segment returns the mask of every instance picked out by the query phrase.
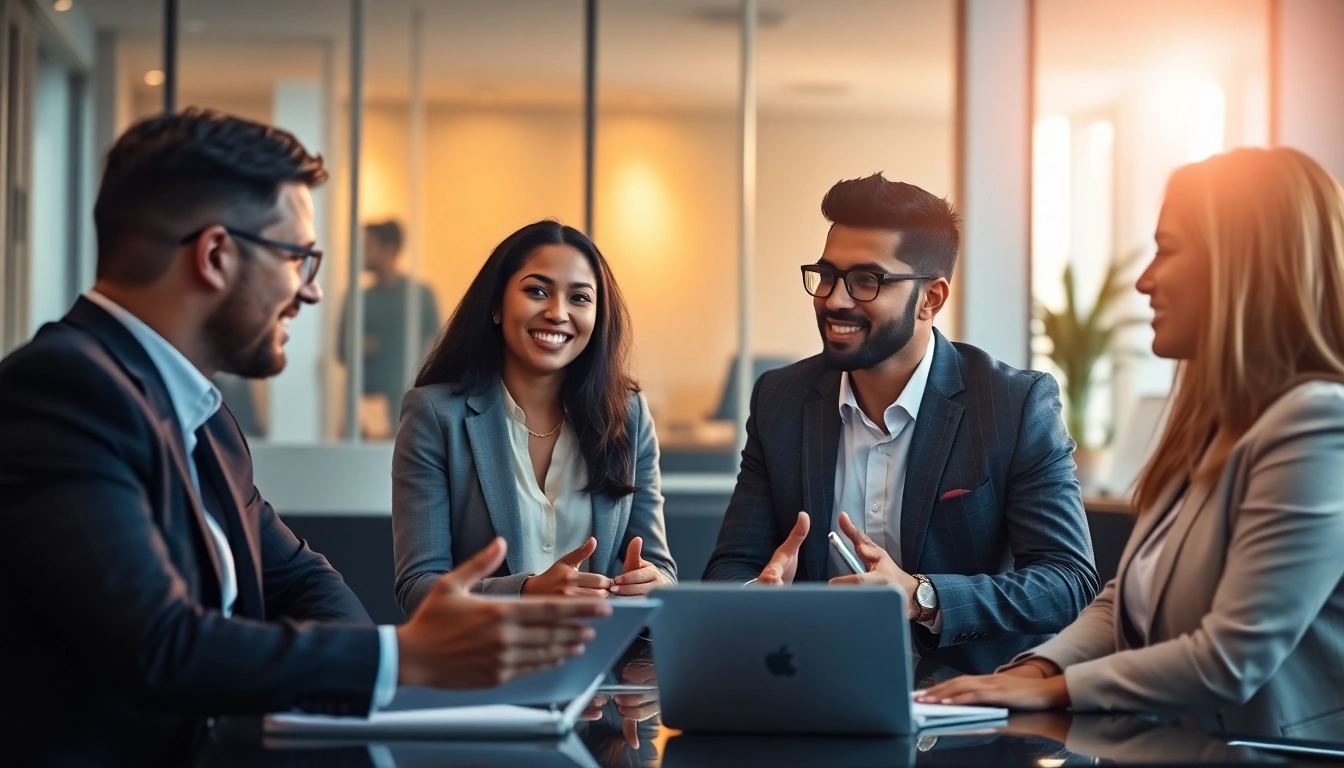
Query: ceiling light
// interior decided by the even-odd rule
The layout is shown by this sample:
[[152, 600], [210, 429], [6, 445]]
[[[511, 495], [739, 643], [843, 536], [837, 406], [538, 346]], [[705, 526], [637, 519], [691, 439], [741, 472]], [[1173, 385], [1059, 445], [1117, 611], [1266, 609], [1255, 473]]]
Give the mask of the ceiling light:
[[73, 0], [56, 0], [53, 4], [53, 9], [57, 12], [65, 12], [70, 10], [73, 5]]
[[144, 76], [144, 80], [145, 84], [154, 87], [161, 86], [165, 81], [165, 75], [163, 71], [155, 69], [147, 71]]

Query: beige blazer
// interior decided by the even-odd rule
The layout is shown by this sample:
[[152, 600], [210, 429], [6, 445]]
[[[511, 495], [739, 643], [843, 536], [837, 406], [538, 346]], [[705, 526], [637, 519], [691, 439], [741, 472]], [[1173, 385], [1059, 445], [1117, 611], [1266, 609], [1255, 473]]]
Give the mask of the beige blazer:
[[[1056, 637], [1011, 662], [1039, 655], [1063, 668], [1074, 709], [1198, 714], [1207, 725], [1229, 732], [1344, 741], [1344, 384], [1319, 381], [1297, 386], [1271, 406], [1233, 448], [1225, 469], [1216, 482], [1193, 486], [1169, 532], [1155, 569], [1148, 646], [1133, 648], [1125, 635], [1124, 579], [1130, 561], [1161, 515], [1141, 515], [1122, 557], [1118, 574], [1079, 618]], [[1172, 487], [1156, 507], [1165, 510], [1179, 489]]]

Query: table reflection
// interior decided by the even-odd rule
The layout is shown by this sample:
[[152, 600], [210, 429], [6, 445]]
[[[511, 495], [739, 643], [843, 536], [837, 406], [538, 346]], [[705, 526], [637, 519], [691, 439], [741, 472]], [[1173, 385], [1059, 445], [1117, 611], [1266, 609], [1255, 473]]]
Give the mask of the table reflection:
[[[493, 765], [580, 768], [728, 766], [841, 766], [999, 765], [1038, 768], [1103, 764], [1283, 764], [1283, 759], [1248, 748], [1229, 746], [1224, 739], [1178, 721], [1166, 722], [1133, 715], [1071, 715], [1067, 712], [1014, 713], [1004, 725], [989, 729], [973, 727], [925, 733], [907, 738], [810, 737], [686, 734], [671, 732], [661, 726], [656, 690], [605, 690], [590, 702], [573, 734], [561, 741], [354, 743], [268, 743], [240, 747], [237, 739], [222, 738], [227, 729], [221, 729], [197, 765], [364, 765], [380, 768]], [[657, 686], [657, 673], [646, 642], [640, 641], [613, 669], [613, 681], [635, 686]], [[924, 687], [960, 674], [926, 660], [913, 659], [916, 685]]]

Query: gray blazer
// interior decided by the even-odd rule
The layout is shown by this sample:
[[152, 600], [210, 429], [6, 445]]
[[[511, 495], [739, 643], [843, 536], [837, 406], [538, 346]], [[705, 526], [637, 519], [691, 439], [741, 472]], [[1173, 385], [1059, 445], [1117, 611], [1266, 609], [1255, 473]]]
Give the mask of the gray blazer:
[[[901, 510], [901, 558], [909, 573], [926, 573], [938, 592], [943, 622], [941, 636], [912, 623], [912, 630], [923, 657], [963, 672], [987, 672], [1072, 622], [1098, 592], [1086, 519], [1072, 459], [1074, 445], [1063, 425], [1057, 383], [1047, 374], [1010, 368], [971, 345], [952, 343], [935, 330], [936, 346], [927, 386], [914, 427]], [[743, 582], [758, 575], [794, 524], [798, 510], [807, 511], [814, 523], [800, 553], [796, 581], [826, 580], [829, 554], [826, 538], [832, 514], [841, 424], [838, 408], [840, 373], [817, 356], [761, 376], [753, 393], [740, 472], [704, 579]]]
[[[1147, 647], [1134, 647], [1124, 602], [1124, 579], [1131, 559], [1161, 516], [1152, 511], [1140, 517], [1122, 558], [1118, 574], [1070, 627], [1018, 660], [1038, 655], [1063, 667], [1074, 710], [1122, 710], [1164, 713], [1199, 713], [1204, 725], [1230, 732], [1344, 741], [1344, 496], [1344, 384], [1313, 382], [1296, 387], [1273, 404], [1236, 444], [1218, 481], [1194, 485], [1169, 531], [1155, 569]], [[1173, 485], [1156, 507], [1166, 510], [1180, 487]]]
[[[481, 582], [485, 593], [518, 595], [529, 573], [519, 573], [517, 553], [520, 542], [520, 510], [501, 390], [496, 384], [474, 394], [457, 394], [449, 384], [434, 384], [410, 390], [404, 397], [393, 459], [393, 527], [397, 601], [409, 617], [439, 576], [451, 570], [454, 563], [470, 557], [499, 535], [510, 545], [505, 563], [496, 575]], [[613, 577], [622, 573], [624, 555], [632, 538], [643, 537], [642, 557], [653, 564], [673, 583], [677, 572], [667, 544], [660, 487], [659, 452], [652, 419], [642, 394], [631, 392], [627, 424], [635, 456], [630, 480], [639, 490], [616, 501], [604, 495], [593, 496], [593, 534], [599, 543], [590, 563], [591, 570]]]

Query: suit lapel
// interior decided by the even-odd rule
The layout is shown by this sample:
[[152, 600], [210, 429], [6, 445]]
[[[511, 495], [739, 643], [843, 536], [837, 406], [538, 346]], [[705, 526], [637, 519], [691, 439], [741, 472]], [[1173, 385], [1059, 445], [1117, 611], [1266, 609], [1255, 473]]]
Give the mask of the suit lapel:
[[509, 441], [500, 385], [486, 387], [468, 398], [468, 406], [475, 412], [464, 420], [478, 478], [494, 530], [509, 543], [505, 561], [511, 574], [520, 573], [521, 563], [518, 547], [521, 538], [520, 511], [516, 485], [512, 472], [513, 456]]
[[[1129, 567], [1136, 552], [1162, 518], [1164, 511], [1168, 509], [1185, 487], [1184, 478], [1177, 478], [1168, 484], [1159, 497], [1153, 509], [1141, 511], [1120, 558], [1116, 578], [1116, 606], [1125, 606], [1125, 583]], [[1122, 648], [1132, 647], [1125, 627], [1130, 626], [1127, 611], [1119, 608], [1120, 617], [1114, 622], [1117, 647]]]
[[180, 425], [162, 377], [141, 344], [122, 323], [96, 304], [81, 296], [63, 320], [90, 332], [138, 385], [152, 412], [151, 420], [160, 438], [168, 447], [172, 463], [185, 492], [189, 509], [188, 516], [195, 522], [197, 551], [214, 576], [216, 588], [222, 583], [221, 566], [209, 535], [203, 509], [192, 482]]
[[[839, 408], [840, 371], [827, 370], [817, 380], [814, 393], [804, 405], [802, 450], [804, 507], [811, 520], [809, 534], [803, 550], [804, 571], [816, 579], [826, 579], [828, 558], [826, 536], [831, 527], [834, 503], [835, 479], [841, 427]], [[791, 529], [795, 519], [791, 517], [785, 522], [784, 533]]]
[[621, 513], [628, 505], [621, 503], [631, 497], [625, 497], [620, 501], [614, 502], [605, 494], [594, 494], [590, 496], [592, 506], [593, 526], [593, 535], [597, 540], [597, 547], [589, 563], [589, 569], [595, 573], [605, 573], [614, 556], [623, 559], [624, 553], [617, 551], [621, 543], [617, 538]]
[[1151, 638], [1154, 623], [1161, 607], [1167, 584], [1171, 577], [1174, 566], [1184, 541], [1197, 518], [1204, 512], [1212, 492], [1213, 483], [1205, 482], [1197, 484], [1192, 483], [1180, 510], [1173, 512], [1178, 516], [1172, 521], [1153, 572], [1151, 590], [1150, 609], [1144, 637]]
[[253, 554], [259, 551], [259, 534], [242, 515], [251, 490], [239, 488], [234, 477], [225, 471], [220, 461], [221, 452], [208, 427], [198, 430], [197, 464], [201, 479], [203, 496], [207, 496], [206, 483], [210, 484], [215, 491], [213, 495], [218, 506], [213, 512], [224, 526], [234, 560], [238, 593], [233, 615], [259, 619], [265, 619], [265, 611], [260, 564]]
[[935, 349], [928, 380], [915, 423], [908, 457], [901, 511], [901, 568], [910, 573], [917, 572], [940, 481], [950, 458], [955, 437], [964, 412], [964, 407], [950, 399], [964, 389], [960, 368], [960, 357], [955, 347], [935, 330]]

